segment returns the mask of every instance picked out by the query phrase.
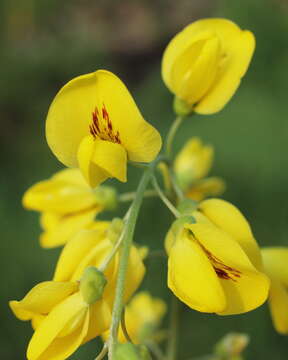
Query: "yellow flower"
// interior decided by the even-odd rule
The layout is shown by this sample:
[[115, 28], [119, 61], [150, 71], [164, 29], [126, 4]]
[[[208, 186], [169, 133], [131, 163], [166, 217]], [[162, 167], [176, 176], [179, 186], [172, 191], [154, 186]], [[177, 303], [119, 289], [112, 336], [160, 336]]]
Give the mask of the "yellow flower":
[[[22, 320], [31, 320], [35, 331], [29, 344], [27, 354], [28, 360], [64, 360], [69, 356], [82, 344], [100, 335], [108, 329], [111, 321], [112, 306], [115, 294], [115, 287], [119, 261], [118, 252], [111, 261], [104, 272], [107, 282], [101, 298], [91, 295], [91, 287], [90, 278], [82, 284], [83, 276], [91, 266], [99, 268], [113, 249], [113, 245], [107, 236], [108, 224], [105, 230], [84, 230], [78, 233], [64, 248], [60, 256], [56, 269], [53, 281], [44, 282], [37, 285], [20, 301], [11, 301], [10, 306], [16, 316]], [[128, 265], [124, 301], [126, 302], [142, 281], [145, 271], [144, 265], [136, 247], [132, 247]], [[94, 299], [93, 303], [87, 299]]]
[[[116, 206], [116, 192], [112, 187], [104, 186], [100, 186], [93, 190], [89, 187], [78, 169], [65, 169], [58, 172], [47, 180], [38, 182], [27, 190], [23, 197], [23, 204], [25, 208], [42, 212], [40, 220], [42, 226], [44, 230], [40, 237], [40, 242], [43, 247], [48, 248], [59, 246], [64, 244], [80, 229], [89, 227], [92, 223], [96, 215], [103, 210], [112, 209]], [[101, 221], [98, 225], [101, 226]]]
[[[133, 343], [139, 344], [144, 342], [154, 337], [162, 319], [165, 314], [167, 309], [166, 305], [164, 301], [158, 298], [154, 298], [147, 292], [142, 291], [136, 294], [131, 300], [125, 309], [125, 322], [127, 331]], [[121, 328], [120, 329], [118, 339], [120, 343], [125, 343], [127, 340]], [[104, 340], [108, 339], [109, 334], [109, 330], [102, 335]]]
[[[53, 279], [55, 281], [74, 281], [78, 280], [85, 269], [90, 266], [100, 267], [115, 246], [114, 235], [112, 241], [109, 236], [112, 223], [107, 222], [100, 227], [96, 222], [93, 229], [79, 231], [64, 247], [57, 263]], [[127, 273], [124, 300], [128, 301], [129, 297], [133, 294], [143, 279], [145, 272], [145, 268], [142, 259], [141, 251], [133, 245], [130, 252], [129, 264]], [[112, 307], [119, 260], [119, 253], [118, 251], [104, 273], [107, 279], [110, 279], [105, 289], [106, 295], [106, 300]]]
[[270, 310], [272, 317], [273, 323], [275, 328], [279, 333], [287, 335], [288, 333], [288, 272], [287, 268], [288, 258], [288, 248], [280, 247], [270, 247], [266, 248], [262, 248], [261, 251], [263, 259], [264, 265], [265, 270], [271, 281], [270, 293], [269, 294], [269, 304]]
[[193, 137], [186, 143], [177, 155], [174, 161], [174, 171], [179, 184], [184, 191], [186, 196], [187, 197], [194, 200], [199, 201], [203, 200], [206, 196], [216, 196], [222, 194], [225, 189], [225, 184], [222, 178], [216, 177], [205, 178], [211, 169], [213, 162], [214, 154], [214, 150], [212, 146], [203, 144], [200, 138], [196, 137]]
[[128, 160], [139, 162], [151, 162], [157, 155], [161, 146], [161, 138], [157, 130], [144, 120], [128, 90], [119, 78], [111, 72], [102, 70], [80, 76], [70, 81], [59, 91], [51, 105], [48, 114], [46, 124], [46, 135], [48, 143], [53, 152], [62, 163], [69, 167], [79, 167], [86, 180], [93, 188], [109, 177], [114, 177], [121, 181], [126, 182], [126, 169]]
[[61, 282], [47, 281], [37, 285], [20, 301], [11, 301], [10, 306], [16, 316], [21, 320], [31, 320], [35, 331], [28, 346], [27, 353], [28, 360], [63, 360], [70, 356], [80, 345], [99, 335], [108, 328], [111, 320], [111, 311], [105, 300], [105, 295], [102, 300], [97, 301], [93, 304], [87, 304], [84, 300], [77, 282]]
[[262, 266], [260, 252], [247, 221], [237, 208], [225, 201], [217, 199], [210, 199], [200, 203], [197, 210], [191, 212], [197, 223], [184, 222], [184, 225], [172, 226], [166, 237], [166, 248], [169, 254], [168, 269], [168, 285], [177, 297], [193, 309], [203, 312], [214, 312], [220, 315], [239, 314], [252, 310], [261, 305], [267, 299], [269, 287], [269, 280], [262, 272]]
[[209, 19], [203, 19], [192, 23], [185, 28], [172, 39], [165, 50], [162, 63], [162, 76], [165, 83], [172, 93], [192, 110], [198, 113], [205, 114], [211, 114], [220, 111], [230, 99], [237, 89], [243, 76], [246, 72], [255, 48], [255, 40], [253, 34], [249, 31], [243, 31], [235, 24], [229, 20], [218, 18], [211, 18]]

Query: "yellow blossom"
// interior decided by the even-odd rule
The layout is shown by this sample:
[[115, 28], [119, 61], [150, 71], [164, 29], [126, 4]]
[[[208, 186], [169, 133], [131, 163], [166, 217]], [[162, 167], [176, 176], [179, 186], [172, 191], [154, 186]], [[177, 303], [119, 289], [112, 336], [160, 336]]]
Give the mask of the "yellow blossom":
[[[103, 264], [115, 246], [115, 238], [110, 239], [110, 228], [114, 223], [107, 222], [100, 227], [96, 222], [92, 229], [79, 231], [64, 247], [57, 263], [53, 279], [55, 281], [74, 281], [78, 280], [85, 269], [90, 266], [98, 268]], [[140, 250], [133, 246], [130, 251], [129, 264], [127, 273], [124, 300], [128, 301], [129, 297], [133, 294], [143, 279], [145, 272], [145, 268], [142, 260], [143, 258]], [[107, 302], [112, 306], [113, 302], [119, 259], [119, 252], [117, 252], [104, 272], [107, 279], [110, 279], [105, 289]]]
[[267, 299], [269, 287], [269, 281], [267, 277], [262, 271], [262, 266], [260, 252], [247, 221], [237, 208], [225, 201], [217, 199], [212, 199], [201, 202], [196, 210], [190, 213], [196, 219], [196, 223], [185, 223], [181, 226], [172, 226], [166, 237], [166, 248], [169, 254], [168, 271], [168, 285], [177, 297], [193, 309], [203, 312], [214, 312], [220, 315], [239, 314], [252, 310], [259, 306]]
[[253, 34], [249, 31], [243, 31], [234, 23], [228, 20], [219, 18], [210, 18], [196, 21], [187, 26], [170, 41], [164, 53], [162, 64], [162, 76], [166, 85], [182, 104], [182, 106], [201, 114], [211, 114], [220, 111], [231, 98], [240, 84], [241, 79], [246, 72], [255, 48], [255, 40]]
[[[113, 209], [116, 205], [116, 192], [112, 187], [104, 186], [100, 186], [95, 189], [91, 189], [87, 184], [82, 175], [79, 169], [64, 169], [53, 175], [50, 179], [38, 182], [28, 189], [23, 196], [23, 204], [25, 208], [42, 212], [40, 221], [44, 231], [40, 237], [40, 242], [43, 247], [49, 248], [59, 246], [64, 244], [78, 231], [83, 228], [88, 228], [92, 223], [96, 215], [100, 212], [106, 209]], [[98, 226], [102, 226], [100, 221]]]
[[173, 167], [179, 184], [185, 193], [186, 197], [198, 201], [202, 200], [208, 196], [216, 196], [220, 195], [224, 192], [225, 188], [224, 180], [218, 177], [213, 177], [205, 178], [211, 169], [213, 163], [214, 153], [214, 148], [210, 145], [204, 145], [200, 138], [194, 137], [189, 140], [186, 143], [175, 158]]
[[157, 155], [161, 146], [161, 138], [157, 130], [144, 120], [128, 90], [119, 78], [111, 72], [104, 70], [99, 70], [95, 72], [77, 77], [66, 84], [57, 94], [51, 105], [47, 116], [46, 127], [46, 135], [49, 146], [58, 159], [68, 167], [79, 167], [87, 182], [93, 187], [110, 177], [114, 177], [121, 181], [126, 182], [126, 169], [128, 160], [136, 162], [151, 162]]
[[47, 281], [37, 285], [20, 301], [11, 301], [10, 306], [16, 316], [21, 320], [31, 320], [35, 331], [28, 346], [27, 353], [28, 360], [63, 360], [69, 357], [80, 345], [93, 338], [99, 335], [108, 328], [111, 320], [111, 311], [104, 298], [92, 304], [87, 304], [84, 300], [79, 288], [78, 282], [63, 282]]
[[269, 305], [273, 323], [277, 331], [282, 334], [288, 335], [288, 272], [287, 268], [288, 258], [288, 248], [282, 247], [269, 247], [261, 249], [264, 265], [265, 270], [271, 281], [271, 285], [269, 295]]
[[[125, 321], [127, 332], [133, 343], [139, 344], [152, 339], [156, 336], [157, 338], [157, 330], [164, 315], [167, 309], [166, 305], [164, 301], [158, 298], [154, 298], [147, 292], [142, 291], [136, 294], [131, 300], [125, 309]], [[118, 341], [122, 343], [126, 342], [127, 340], [122, 330], [120, 328], [119, 332]], [[109, 331], [102, 335], [104, 340], [108, 339]]]
[[[112, 250], [114, 245], [107, 236], [108, 224], [105, 230], [84, 230], [80, 232], [64, 247], [57, 265], [53, 281], [44, 282], [37, 285], [20, 301], [11, 301], [10, 306], [16, 316], [22, 320], [31, 320], [35, 331], [29, 344], [27, 352], [28, 360], [63, 360], [70, 356], [80, 345], [96, 337], [106, 331], [110, 327], [112, 309], [115, 293], [115, 287], [119, 263], [119, 254], [117, 253], [107, 266], [104, 272], [106, 281], [99, 279], [99, 271], [90, 271], [91, 266], [99, 269]], [[132, 247], [128, 264], [124, 300], [126, 302], [139, 285], [143, 278], [145, 270], [141, 257], [136, 247]], [[97, 274], [96, 283], [90, 283]], [[97, 293], [96, 284], [103, 294]]]

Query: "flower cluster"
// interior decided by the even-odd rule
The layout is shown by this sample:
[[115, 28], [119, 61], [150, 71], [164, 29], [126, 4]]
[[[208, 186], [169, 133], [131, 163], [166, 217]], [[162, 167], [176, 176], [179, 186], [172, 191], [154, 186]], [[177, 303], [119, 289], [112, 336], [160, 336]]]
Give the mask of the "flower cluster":
[[[104, 340], [103, 350], [97, 359], [103, 359], [108, 351], [109, 360], [132, 359], [151, 359], [149, 350], [157, 357], [167, 359], [156, 345], [175, 332], [159, 328], [168, 307], [163, 300], [152, 297], [146, 290], [133, 295], [141, 283], [146, 271], [144, 261], [150, 255], [147, 247], [141, 247], [132, 241], [138, 215], [143, 197], [158, 196], [176, 217], [168, 230], [163, 246], [168, 260], [168, 286], [172, 292], [171, 296], [197, 311], [222, 315], [243, 314], [262, 305], [268, 299], [275, 328], [281, 333], [288, 334], [288, 273], [282, 267], [288, 260], [288, 248], [265, 248], [260, 250], [248, 222], [242, 213], [233, 204], [215, 197], [222, 195], [226, 186], [222, 178], [208, 175], [213, 165], [214, 151], [212, 145], [205, 145], [199, 137], [191, 137], [174, 158], [170, 153], [177, 128], [186, 116], [193, 113], [210, 114], [221, 110], [234, 94], [249, 65], [255, 46], [254, 34], [225, 19], [203, 19], [191, 24], [173, 38], [165, 50], [162, 63], [163, 81], [175, 96], [174, 107], [177, 117], [168, 134], [165, 150], [158, 156], [163, 142], [158, 131], [144, 119], [128, 90], [117, 76], [105, 69], [70, 80], [57, 94], [50, 107], [46, 122], [46, 135], [49, 146], [57, 158], [67, 167], [46, 180], [38, 182], [27, 190], [23, 198], [24, 207], [41, 213], [40, 221], [43, 231], [40, 237], [41, 247], [48, 248], [63, 246], [52, 279], [35, 285], [22, 300], [9, 302], [13, 312], [20, 320], [31, 321], [34, 333], [28, 346], [27, 355], [29, 360], [64, 360], [77, 350], [79, 346], [99, 336]], [[145, 168], [136, 193], [118, 194], [114, 187], [101, 184], [110, 177], [123, 182], [127, 182], [127, 167], [129, 163]], [[103, 212], [117, 210], [119, 202], [133, 201], [123, 218], [115, 217], [107, 221], [99, 220], [98, 215]], [[237, 338], [237, 355], [246, 346]], [[169, 359], [176, 359], [175, 354], [169, 352]], [[154, 188], [146, 189], [150, 183]]]

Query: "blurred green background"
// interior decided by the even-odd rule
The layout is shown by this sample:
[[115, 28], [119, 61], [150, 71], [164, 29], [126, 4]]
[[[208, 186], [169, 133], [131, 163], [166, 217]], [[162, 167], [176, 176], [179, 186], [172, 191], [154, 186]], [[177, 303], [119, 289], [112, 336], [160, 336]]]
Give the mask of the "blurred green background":
[[[14, 318], [7, 305], [8, 299], [19, 299], [38, 282], [51, 278], [59, 250], [42, 250], [37, 241], [39, 233], [38, 214], [25, 211], [21, 205], [21, 196], [28, 186], [39, 180], [46, 178], [62, 167], [51, 153], [45, 141], [44, 122], [48, 106], [59, 88], [72, 77], [101, 68], [106, 68], [118, 74], [128, 85], [145, 117], [165, 135], [173, 119], [171, 108], [172, 97], [161, 82], [160, 71], [161, 54], [170, 38], [185, 25], [198, 18], [209, 16], [225, 17], [235, 21], [242, 27], [253, 31], [257, 40], [257, 49], [252, 64], [237, 93], [221, 113], [208, 117], [196, 116], [186, 121], [177, 136], [176, 151], [189, 136], [198, 135], [215, 146], [216, 158], [212, 174], [224, 177], [228, 186], [224, 198], [234, 203], [244, 212], [252, 225], [256, 237], [260, 245], [286, 245], [288, 241], [288, 195], [287, 191], [288, 115], [287, 87], [288, 81], [288, 8], [286, 0], [241, 0], [147, 1], [125, 0], [121, 1], [63, 0], [2, 0], [0, 4], [1, 80], [0, 112], [1, 120], [1, 187], [1, 256], [0, 263], [2, 278], [1, 290], [0, 359], [15, 360], [25, 359], [25, 349], [31, 335], [30, 325]], [[251, 336], [251, 343], [245, 354], [247, 359], [286, 359], [288, 352], [288, 337], [277, 335], [272, 326], [267, 304], [250, 313], [231, 317], [201, 314], [182, 306], [181, 311], [181, 333], [178, 359], [185, 360], [193, 356], [208, 353], [219, 338], [230, 330], [245, 332]], [[147, 244], [153, 249], [160, 249], [171, 217], [159, 201], [145, 200], [137, 228], [136, 242]], [[165, 299], [169, 298], [166, 282], [166, 259], [156, 258], [147, 261], [148, 272], [142, 287]], [[94, 359], [97, 341], [92, 341], [77, 352], [71, 359]], [[123, 191], [134, 190], [140, 175], [139, 169], [131, 169], [128, 184], [116, 186]], [[123, 215], [123, 209], [119, 209], [118, 215]]]

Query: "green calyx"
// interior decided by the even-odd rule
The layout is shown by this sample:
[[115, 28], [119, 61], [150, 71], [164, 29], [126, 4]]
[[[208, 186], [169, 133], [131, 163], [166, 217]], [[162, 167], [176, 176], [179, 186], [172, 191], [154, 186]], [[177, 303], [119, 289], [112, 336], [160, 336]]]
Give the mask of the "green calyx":
[[183, 229], [185, 224], [195, 224], [196, 222], [195, 218], [191, 215], [185, 215], [178, 218], [178, 219], [173, 222], [171, 229], [175, 237], [177, 237], [177, 235], [181, 229]]
[[192, 113], [193, 111], [193, 105], [188, 104], [188, 103], [181, 99], [175, 96], [173, 104], [173, 108], [175, 113], [180, 116], [186, 116]]
[[90, 305], [94, 304], [97, 301], [101, 299], [104, 291], [104, 289], [107, 283], [107, 281], [103, 273], [96, 268], [96, 267], [91, 266], [87, 268], [86, 268], [80, 281], [80, 292], [85, 302]]
[[179, 203], [177, 207], [177, 209], [181, 214], [182, 215], [191, 215], [196, 209], [197, 211], [198, 203], [198, 202], [191, 199], [185, 199]]
[[131, 343], [126, 343], [122, 344], [118, 343], [116, 348], [115, 355], [115, 360], [152, 360], [148, 350], [145, 346], [141, 345], [135, 345]]
[[115, 188], [108, 186], [102, 185], [97, 187], [93, 190], [96, 201], [101, 207], [102, 205], [104, 209], [109, 210], [114, 210], [117, 208], [118, 204], [117, 192]]

